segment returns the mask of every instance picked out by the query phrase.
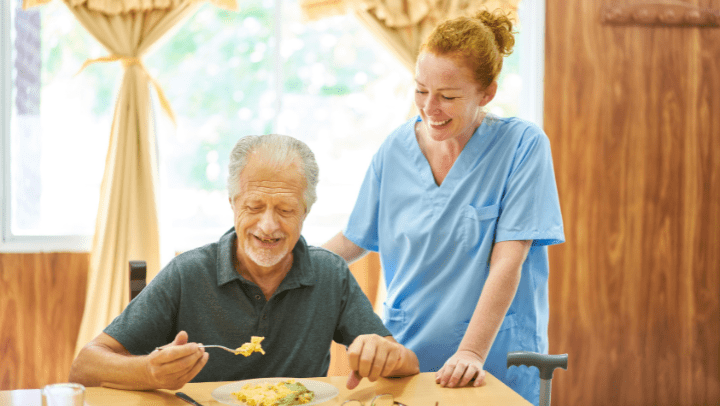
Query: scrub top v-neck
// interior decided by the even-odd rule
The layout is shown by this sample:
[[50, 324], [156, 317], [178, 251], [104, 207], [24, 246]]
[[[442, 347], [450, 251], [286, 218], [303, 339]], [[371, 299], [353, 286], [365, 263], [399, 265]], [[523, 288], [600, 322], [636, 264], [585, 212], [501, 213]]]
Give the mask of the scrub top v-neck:
[[488, 275], [490, 255], [494, 243], [511, 240], [533, 240], [533, 245], [523, 266], [520, 285], [485, 365], [486, 370], [499, 377], [504, 376], [507, 349], [547, 352], [547, 327], [548, 321], [547, 278], [548, 274], [547, 245], [564, 242], [564, 235], [548, 137], [534, 124], [515, 118], [486, 117], [465, 146], [441, 184], [437, 185], [428, 162], [417, 142], [414, 125], [422, 119], [418, 116], [400, 126], [386, 139], [372, 159], [344, 234], [350, 240], [360, 247], [380, 253], [387, 291], [382, 319], [395, 338], [418, 355], [421, 371], [437, 371], [457, 349], [477, 303]]

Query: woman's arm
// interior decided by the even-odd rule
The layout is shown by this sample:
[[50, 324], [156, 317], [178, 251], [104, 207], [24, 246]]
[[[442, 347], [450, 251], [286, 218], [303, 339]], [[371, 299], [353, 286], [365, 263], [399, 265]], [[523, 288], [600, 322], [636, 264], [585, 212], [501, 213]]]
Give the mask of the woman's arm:
[[351, 241], [345, 237], [343, 233], [339, 231], [339, 233], [326, 242], [322, 247], [339, 255], [345, 259], [349, 264], [359, 259], [368, 253], [366, 250], [356, 245]]
[[482, 383], [485, 373], [483, 367], [488, 354], [505, 316], [514, 298], [520, 280], [522, 265], [528, 254], [532, 241], [504, 241], [495, 244], [491, 256], [489, 275], [466, 332], [457, 351], [436, 374], [436, 381], [443, 386], [453, 387], [466, 385], [477, 375], [474, 385], [478, 386]]

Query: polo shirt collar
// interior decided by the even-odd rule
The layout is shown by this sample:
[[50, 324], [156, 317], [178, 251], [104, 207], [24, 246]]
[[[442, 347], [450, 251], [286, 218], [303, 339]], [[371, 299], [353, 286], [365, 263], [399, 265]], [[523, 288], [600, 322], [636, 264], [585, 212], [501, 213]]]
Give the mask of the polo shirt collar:
[[303, 286], [310, 286], [314, 285], [317, 279], [315, 275], [315, 270], [311, 267], [311, 263], [309, 255], [309, 249], [304, 237], [301, 236], [293, 249], [293, 263], [291, 269], [281, 283], [276, 292], [276, 293], [285, 290], [297, 288]]
[[[311, 267], [309, 255], [308, 246], [303, 236], [301, 236], [293, 249], [293, 263], [291, 269], [278, 287], [277, 292], [302, 286], [309, 286], [314, 285], [316, 281], [315, 272]], [[218, 243], [218, 251], [216, 267], [217, 271], [217, 285], [221, 286], [236, 280], [246, 283], [249, 282], [237, 273], [234, 267], [234, 254], [233, 249], [235, 241], [237, 237], [234, 228], [232, 228], [222, 236]]]

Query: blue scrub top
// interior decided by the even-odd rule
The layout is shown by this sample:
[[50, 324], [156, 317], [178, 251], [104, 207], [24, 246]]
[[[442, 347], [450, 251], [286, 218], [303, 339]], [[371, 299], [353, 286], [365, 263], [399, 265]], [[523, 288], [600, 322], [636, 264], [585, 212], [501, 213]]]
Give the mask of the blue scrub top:
[[344, 234], [359, 247], [380, 252], [387, 291], [383, 320], [395, 339], [415, 352], [419, 359], [421, 372], [436, 371], [456, 352], [470, 321], [488, 275], [491, 250], [495, 242], [511, 240], [534, 240], [523, 267], [519, 287], [485, 363], [485, 369], [534, 403], [538, 403], [539, 381], [537, 370], [524, 367], [506, 368], [506, 352], [522, 350], [548, 353], [548, 267], [547, 245], [564, 242], [564, 234], [549, 141], [543, 131], [532, 123], [515, 118], [487, 117], [468, 142], [440, 186], [436, 184], [428, 162], [417, 143], [414, 127], [421, 118], [417, 116], [396, 129], [383, 143], [371, 162]]

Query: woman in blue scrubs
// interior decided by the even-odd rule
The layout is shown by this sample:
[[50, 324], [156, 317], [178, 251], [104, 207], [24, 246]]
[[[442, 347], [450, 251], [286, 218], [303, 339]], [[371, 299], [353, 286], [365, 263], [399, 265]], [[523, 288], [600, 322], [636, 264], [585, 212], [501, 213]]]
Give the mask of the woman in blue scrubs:
[[380, 252], [387, 292], [382, 318], [395, 339], [418, 354], [421, 372], [436, 371], [437, 383], [449, 387], [481, 384], [487, 370], [530, 401], [538, 404], [539, 382], [538, 372], [525, 367], [506, 368], [506, 353], [520, 350], [548, 353], [548, 245], [565, 241], [548, 136], [537, 126], [521, 119], [490, 116], [483, 108], [494, 98], [503, 58], [510, 53], [515, 42], [509, 17], [484, 11], [472, 17], [462, 17], [439, 24], [421, 47], [416, 67], [416, 103], [419, 113], [388, 136], [373, 158], [346, 228], [324, 245], [351, 263], [369, 250]]

